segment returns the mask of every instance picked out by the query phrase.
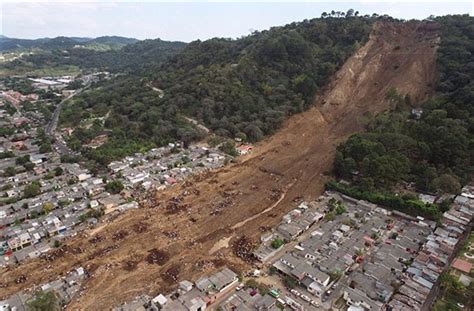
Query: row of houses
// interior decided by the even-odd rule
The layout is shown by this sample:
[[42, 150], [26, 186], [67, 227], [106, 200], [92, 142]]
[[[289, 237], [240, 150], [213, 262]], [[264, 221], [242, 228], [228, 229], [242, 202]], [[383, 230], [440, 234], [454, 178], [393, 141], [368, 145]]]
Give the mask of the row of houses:
[[28, 306], [28, 302], [35, 298], [34, 294], [38, 291], [49, 292], [51, 291], [55, 293], [62, 306], [66, 305], [80, 292], [81, 284], [87, 276], [86, 272], [81, 266], [71, 271], [66, 275], [54, 281], [42, 285], [34, 290], [22, 291], [11, 296], [7, 299], [0, 302], [0, 310], [5, 311], [26, 311], [32, 309]]
[[131, 156], [128, 156], [121, 160], [112, 162], [108, 166], [113, 176], [122, 179], [125, 185], [130, 188], [140, 186], [146, 189], [152, 187], [162, 189], [168, 186], [172, 185], [190, 175], [204, 170], [213, 169], [223, 166], [227, 157], [218, 150], [211, 148], [199, 146], [191, 146], [186, 149], [182, 148], [182, 144], [178, 143], [171, 143], [167, 146], [153, 149], [144, 154], [138, 153]]
[[[381, 309], [383, 304], [388, 301], [394, 291], [393, 283], [400, 279], [406, 265], [415, 255], [423, 241], [432, 229], [428, 224], [398, 219], [394, 219], [388, 211], [338, 194], [331, 194], [322, 201], [326, 204], [332, 198], [340, 202], [345, 206], [346, 212], [329, 221], [318, 223], [311, 230], [311, 235], [302, 241], [289, 253], [282, 256], [273, 266], [282, 273], [295, 279], [310, 293], [323, 300], [334, 301], [342, 295], [348, 306], [364, 307], [368, 309]], [[350, 278], [341, 286], [342, 290], [338, 293], [327, 294], [331, 286], [335, 286], [339, 277], [350, 272]]]
[[[277, 238], [284, 239], [288, 242], [296, 241], [291, 248], [273, 262], [272, 267], [281, 274], [293, 279], [308, 293], [322, 302], [325, 308], [342, 307], [335, 302], [345, 301], [346, 307], [356, 310], [383, 310], [400, 295], [398, 289], [412, 273], [412, 265], [424, 250], [424, 245], [430, 245], [433, 236], [440, 232], [441, 228], [437, 228], [435, 222], [398, 213], [393, 213], [370, 203], [352, 198], [342, 194], [328, 192], [311, 203], [303, 203], [283, 217], [282, 223], [271, 232], [261, 236], [262, 243], [254, 253], [255, 257], [264, 263], [274, 257], [278, 250], [271, 249], [271, 241]], [[454, 213], [452, 208], [443, 218], [461, 218], [467, 216]], [[426, 269], [423, 274], [432, 278], [437, 277]], [[463, 228], [458, 228], [459, 233], [465, 232]], [[333, 207], [338, 205], [338, 213]], [[414, 308], [422, 306], [412, 304]], [[460, 208], [465, 213], [467, 209]]]
[[[138, 208], [138, 204], [134, 201], [119, 195], [110, 194], [105, 191], [105, 183], [103, 179], [94, 177], [77, 163], [61, 163], [51, 154], [46, 154], [43, 161], [37, 163], [34, 170], [3, 178], [6, 186], [3, 196], [12, 199], [11, 203], [0, 207], [0, 244], [2, 248], [2, 254], [7, 254], [7, 257], [0, 257], [0, 266], [21, 262], [26, 259], [36, 257], [50, 249], [50, 240], [62, 239], [73, 235], [82, 227], [95, 223], [98, 219], [83, 217], [91, 211], [102, 211], [106, 214], [116, 211], [121, 212], [131, 208]], [[25, 187], [29, 187], [34, 181], [39, 187], [39, 194], [31, 198], [23, 197]], [[61, 174], [54, 174], [59, 167]]]
[[310, 202], [302, 202], [297, 208], [292, 210], [282, 217], [282, 220], [275, 230], [262, 235], [260, 239], [261, 243], [255, 251], [254, 249], [253, 256], [262, 263], [265, 263], [275, 255], [278, 250], [274, 248], [271, 244], [275, 239], [281, 239], [287, 241], [293, 241], [315, 224], [323, 219], [324, 215], [319, 209], [321, 202], [314, 201]]
[[471, 186], [465, 186], [461, 194], [456, 197], [450, 209], [444, 213], [440, 222], [436, 230], [429, 235], [426, 241], [408, 269], [407, 269], [403, 279], [404, 284], [399, 288], [398, 293], [394, 295], [388, 306], [393, 310], [425, 310], [429, 309], [437, 292], [438, 279], [441, 274], [447, 270], [460, 244], [471, 230], [474, 217], [474, 188]]
[[220, 297], [238, 284], [238, 275], [226, 266], [220, 270], [210, 275], [201, 277], [193, 283], [186, 280], [179, 282], [178, 287], [173, 293], [166, 295], [160, 294], [153, 298], [146, 296], [141, 296], [132, 301], [116, 307], [112, 310], [119, 311], [161, 310], [166, 311], [201, 311], [205, 310]]

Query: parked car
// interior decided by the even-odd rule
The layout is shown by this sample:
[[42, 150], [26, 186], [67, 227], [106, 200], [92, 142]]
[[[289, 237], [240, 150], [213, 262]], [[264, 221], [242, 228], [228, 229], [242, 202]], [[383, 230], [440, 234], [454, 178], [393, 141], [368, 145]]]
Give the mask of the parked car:
[[295, 296], [300, 297], [301, 295], [299, 292], [294, 289], [290, 289], [292, 290], [290, 292], [295, 295]]
[[301, 295], [301, 298], [306, 301], [309, 302], [312, 300], [307, 296], [305, 295]]

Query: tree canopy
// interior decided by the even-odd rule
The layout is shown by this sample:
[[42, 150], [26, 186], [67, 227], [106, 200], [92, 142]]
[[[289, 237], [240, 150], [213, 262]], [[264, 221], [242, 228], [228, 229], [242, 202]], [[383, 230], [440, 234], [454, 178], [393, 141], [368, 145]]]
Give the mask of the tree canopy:
[[[192, 42], [160, 65], [143, 67], [137, 74], [119, 76], [109, 81], [99, 82], [94, 89], [79, 96], [64, 107], [60, 120], [62, 125], [77, 127], [69, 142], [73, 149], [82, 150], [86, 156], [104, 164], [129, 153], [178, 140], [188, 143], [203, 138], [204, 133], [183, 116], [191, 117], [208, 127], [216, 135], [231, 138], [240, 137], [253, 143], [274, 132], [288, 115], [307, 109], [313, 102], [314, 96], [330, 77], [358, 47], [367, 40], [373, 19], [351, 16], [344, 18], [319, 18], [273, 28], [235, 40], [219, 38]], [[87, 149], [82, 146], [99, 134], [106, 134], [109, 138], [106, 144], [94, 149]], [[80, 121], [104, 118], [103, 122], [96, 121], [91, 127], [81, 127]]]
[[381, 114], [369, 125], [368, 132], [354, 135], [338, 148], [335, 163], [335, 172], [339, 177], [353, 180], [365, 190], [384, 189], [391, 189], [402, 181], [414, 183], [419, 190], [428, 192], [455, 193], [459, 192], [462, 185], [468, 182], [474, 170], [472, 164], [474, 123], [471, 115], [474, 111], [474, 31], [474, 17], [464, 16], [449, 16], [437, 18], [436, 22], [441, 25], [441, 43], [438, 51], [437, 66], [439, 73], [439, 82], [435, 96], [421, 105], [423, 112], [420, 118], [414, 117], [407, 111], [392, 111]]

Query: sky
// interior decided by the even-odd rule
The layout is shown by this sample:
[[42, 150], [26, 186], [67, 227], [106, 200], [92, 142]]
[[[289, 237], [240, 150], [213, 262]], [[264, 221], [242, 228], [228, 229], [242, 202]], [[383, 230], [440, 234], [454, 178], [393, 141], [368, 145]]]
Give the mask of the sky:
[[63, 36], [96, 37], [106, 35], [116, 35], [141, 39], [149, 39], [160, 38], [164, 40], [189, 42], [198, 39], [204, 40], [214, 37], [236, 38], [250, 34], [253, 30], [263, 30], [271, 27], [321, 16], [321, 12], [344, 11], [352, 8], [363, 14], [388, 14], [394, 17], [406, 19], [423, 19], [430, 15], [463, 14], [473, 15], [474, 7], [474, 0], [459, 2], [426, 1], [414, 3], [410, 1], [378, 1], [366, 0], [355, 2], [328, 1], [324, 2], [312, 1], [301, 2], [279, 1], [270, 1], [258, 2], [248, 1], [232, 2], [223, 0], [211, 2], [178, 1], [174, 2], [144, 1], [127, 2], [121, 1], [41, 1], [22, 1], [0, 0], [0, 34], [15, 38], [37, 38]]

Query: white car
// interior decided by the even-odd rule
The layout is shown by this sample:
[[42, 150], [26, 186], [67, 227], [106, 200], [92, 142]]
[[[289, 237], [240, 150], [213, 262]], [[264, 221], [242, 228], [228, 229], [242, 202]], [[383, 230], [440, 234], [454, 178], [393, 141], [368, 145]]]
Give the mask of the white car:
[[299, 292], [294, 289], [291, 289], [291, 293], [298, 297], [302, 296], [301, 295]]
[[301, 298], [306, 301], [309, 302], [312, 300], [307, 296], [305, 295], [301, 295]]

